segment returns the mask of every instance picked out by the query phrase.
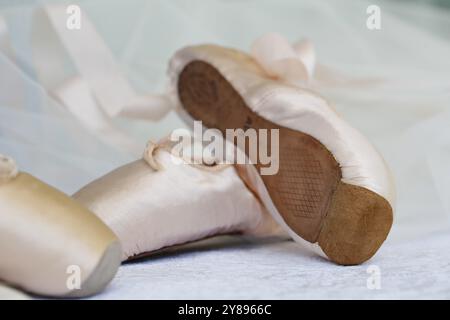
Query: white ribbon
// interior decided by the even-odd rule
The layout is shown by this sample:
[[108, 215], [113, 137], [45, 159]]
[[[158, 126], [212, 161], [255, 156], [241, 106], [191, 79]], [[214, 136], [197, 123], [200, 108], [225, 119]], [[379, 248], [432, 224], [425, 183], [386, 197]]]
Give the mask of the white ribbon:
[[256, 40], [253, 44], [251, 50], [251, 55], [260, 65], [269, 76], [279, 79], [296, 86], [307, 86], [311, 80], [314, 73], [316, 60], [314, 47], [309, 40], [303, 40], [293, 45], [290, 44], [287, 39], [280, 35], [275, 33], [269, 33]]

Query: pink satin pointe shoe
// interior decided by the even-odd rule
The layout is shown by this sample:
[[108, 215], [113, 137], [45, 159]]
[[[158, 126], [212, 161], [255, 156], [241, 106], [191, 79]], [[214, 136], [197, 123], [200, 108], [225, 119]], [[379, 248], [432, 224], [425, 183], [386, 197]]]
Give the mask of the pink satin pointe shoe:
[[326, 100], [307, 87], [314, 69], [314, 52], [310, 42], [303, 42], [293, 47], [280, 36], [271, 34], [255, 42], [251, 55], [235, 50], [213, 45], [203, 45], [187, 47], [178, 51], [171, 60], [169, 70], [173, 91], [177, 98], [179, 111], [187, 121], [200, 120], [205, 127], [218, 129], [225, 135], [227, 129], [279, 129], [279, 169], [276, 174], [262, 175], [259, 170], [265, 166], [256, 160], [253, 166], [244, 166], [240, 170], [270, 213], [296, 241], [307, 244], [320, 254], [339, 264], [346, 265], [360, 264], [373, 256], [385, 240], [392, 226], [395, 191], [390, 171], [382, 157], [365, 137], [343, 120]]
[[79, 297], [92, 295], [102, 290], [114, 276], [120, 264], [121, 249], [117, 237], [95, 215], [61, 192], [51, 187], [34, 177], [24, 172], [18, 172], [14, 161], [10, 158], [0, 155], [0, 251], [2, 256], [0, 260], [0, 280], [12, 286], [37, 295], [56, 297]]
[[184, 244], [218, 235], [231, 234], [242, 234], [258, 236], [272, 236], [281, 235], [281, 229], [266, 211], [251, 191], [240, 178], [233, 166], [222, 164], [215, 165], [193, 164], [186, 159], [175, 156], [171, 151], [170, 143], [166, 140], [158, 144], [149, 143], [143, 158], [123, 166], [90, 183], [74, 194], [73, 198], [88, 208], [104, 221], [117, 235], [122, 244], [123, 249], [122, 260], [129, 260], [149, 255], [158, 251], [175, 245]]
[[[258, 159], [249, 166], [236, 165], [237, 170], [273, 217], [295, 240], [308, 246], [321, 255], [343, 265], [362, 263], [374, 255], [386, 238], [392, 225], [395, 190], [389, 170], [383, 159], [367, 139], [345, 122], [334, 110], [330, 104], [313, 90], [314, 79], [315, 57], [312, 45], [307, 41], [292, 46], [279, 35], [271, 34], [256, 41], [250, 54], [213, 45], [193, 46], [179, 50], [171, 60], [169, 71], [172, 86], [169, 94], [156, 96], [137, 94], [121, 73], [117, 63], [84, 13], [82, 29], [75, 33], [64, 27], [64, 7], [45, 7], [42, 16], [36, 15], [36, 30], [41, 27], [55, 35], [58, 40], [53, 45], [65, 49], [48, 51], [46, 47], [33, 50], [38, 62], [44, 57], [39, 74], [49, 91], [89, 128], [116, 146], [135, 152], [136, 146], [118, 133], [111, 120], [118, 116], [158, 120], [176, 105], [179, 112], [187, 121], [200, 120], [205, 127], [220, 129], [224, 133], [229, 129], [278, 130], [279, 143], [274, 144], [279, 151], [276, 174], [262, 174], [268, 168]], [[108, 223], [125, 243], [125, 256], [131, 256], [166, 245], [189, 237], [178, 238], [179, 227], [177, 222], [157, 222], [170, 227], [152, 241], [132, 250], [126, 246], [140, 244], [143, 231], [133, 240], [127, 238], [126, 232], [132, 232], [133, 218], [121, 216], [125, 211], [134, 214], [132, 207], [137, 207], [138, 222], [144, 220], [145, 213], [163, 210], [155, 203], [148, 204], [148, 210], [141, 205], [141, 194], [135, 200], [131, 192], [122, 189], [107, 176], [82, 190], [76, 195]], [[79, 68], [77, 77], [56, 88], [48, 80], [49, 61], [56, 66], [50, 69], [60, 73], [59, 62], [68, 58]], [[119, 169], [111, 174], [115, 179], [126, 182], [127, 188], [139, 194], [128, 175], [136, 177], [146, 172], [142, 160]], [[112, 200], [116, 199], [128, 205], [115, 207]], [[146, 190], [159, 191], [144, 184]]]

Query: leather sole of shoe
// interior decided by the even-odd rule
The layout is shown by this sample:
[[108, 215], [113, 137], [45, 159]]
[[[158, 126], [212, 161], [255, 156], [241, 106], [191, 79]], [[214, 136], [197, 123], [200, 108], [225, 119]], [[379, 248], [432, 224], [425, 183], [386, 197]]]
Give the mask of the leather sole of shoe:
[[[291, 230], [308, 242], [317, 243], [330, 260], [342, 265], [354, 265], [362, 263], [373, 256], [387, 237], [393, 221], [392, 208], [386, 199], [365, 188], [341, 182], [341, 170], [333, 155], [316, 139], [304, 133], [280, 126], [258, 115], [250, 109], [240, 95], [226, 79], [211, 65], [202, 61], [194, 61], [187, 64], [180, 74], [178, 81], [178, 93], [181, 104], [187, 113], [196, 120], [201, 120], [205, 127], [219, 129], [224, 135], [226, 129], [279, 129], [279, 172], [274, 175], [260, 175], [271, 198], [280, 215]], [[259, 169], [262, 165], [256, 162], [255, 166]]]

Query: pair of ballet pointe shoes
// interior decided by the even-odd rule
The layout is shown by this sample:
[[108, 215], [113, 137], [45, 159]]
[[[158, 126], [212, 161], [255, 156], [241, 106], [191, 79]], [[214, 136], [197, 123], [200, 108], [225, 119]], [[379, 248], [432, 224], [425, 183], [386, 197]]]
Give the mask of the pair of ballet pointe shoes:
[[[149, 254], [163, 248], [194, 241], [221, 234], [245, 234], [260, 236], [287, 234], [296, 241], [309, 247], [320, 255], [342, 265], [360, 264], [373, 256], [387, 237], [392, 224], [395, 192], [389, 169], [381, 156], [365, 138], [342, 119], [324, 98], [305, 88], [312, 75], [312, 49], [306, 42], [297, 47], [289, 47], [275, 35], [255, 43], [251, 55], [236, 50], [210, 45], [187, 47], [177, 52], [170, 62], [169, 72], [176, 109], [188, 123], [198, 119], [205, 128], [216, 128], [216, 133], [226, 138], [227, 129], [236, 129], [277, 132], [276, 149], [265, 145], [267, 150], [278, 150], [275, 173], [263, 174], [267, 163], [252, 159], [249, 148], [233, 147], [237, 142], [224, 139], [226, 147], [252, 161], [248, 164], [195, 161], [184, 155], [174, 155], [173, 141], [149, 144], [142, 159], [125, 165], [92, 182], [73, 195], [73, 200], [27, 174], [10, 171], [0, 184], [1, 216], [0, 246], [10, 259], [0, 261], [0, 278], [27, 291], [52, 296], [81, 296], [100, 291], [114, 275], [120, 262]], [[81, 289], [68, 289], [67, 280], [70, 266], [78, 266], [81, 271]], [[282, 56], [272, 57], [272, 45], [284, 48]]]
[[[251, 55], [235, 50], [212, 45], [192, 46], [179, 50], [170, 61], [169, 70], [172, 98], [181, 117], [190, 125], [198, 121], [206, 128], [216, 129], [217, 138], [225, 139], [225, 149], [232, 149], [230, 153], [242, 153], [249, 164], [230, 164], [224, 159], [194, 161], [195, 140], [188, 143], [187, 152], [174, 152], [178, 137], [157, 145], [150, 144], [144, 154], [143, 159], [126, 165], [93, 182], [75, 194], [74, 198], [98, 215], [120, 238], [124, 248], [123, 259], [130, 259], [168, 246], [197, 240], [219, 234], [236, 233], [264, 236], [286, 234], [326, 258], [343, 265], [360, 264], [373, 256], [386, 238], [392, 225], [395, 190], [390, 172], [384, 160], [368, 140], [343, 120], [323, 97], [305, 88], [312, 75], [314, 53], [310, 43], [304, 42], [292, 47], [281, 37], [275, 34], [270, 34], [255, 42]], [[275, 140], [257, 141], [258, 147], [273, 153], [274, 171], [261, 158], [252, 156], [250, 146], [241, 146], [237, 135], [246, 139], [249, 129], [269, 135], [275, 130]], [[229, 137], [227, 131], [231, 129], [237, 134]], [[180, 154], [188, 154], [179, 161]]]

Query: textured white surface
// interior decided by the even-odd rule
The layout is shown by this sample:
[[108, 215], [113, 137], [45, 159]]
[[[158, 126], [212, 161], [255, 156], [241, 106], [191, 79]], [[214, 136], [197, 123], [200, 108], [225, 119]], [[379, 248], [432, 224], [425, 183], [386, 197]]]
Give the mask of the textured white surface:
[[[382, 248], [376, 257], [362, 265], [346, 267], [335, 265], [299, 247], [296, 243], [289, 241], [273, 241], [255, 242], [248, 239], [225, 239], [229, 246], [217, 246], [212, 245], [211, 249], [189, 250], [159, 256], [123, 265], [115, 278], [108, 288], [93, 299], [345, 299], [450, 299], [450, 252], [448, 248], [450, 241], [450, 233], [440, 233], [419, 239], [388, 244]], [[367, 289], [367, 268], [372, 265], [379, 266], [381, 274], [381, 290]]]
[[30, 298], [23, 293], [19, 291], [9, 287], [5, 285], [0, 282], [0, 300], [25, 300]]

